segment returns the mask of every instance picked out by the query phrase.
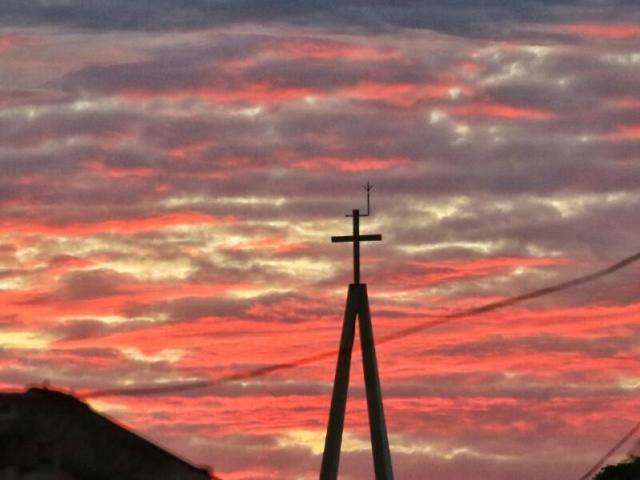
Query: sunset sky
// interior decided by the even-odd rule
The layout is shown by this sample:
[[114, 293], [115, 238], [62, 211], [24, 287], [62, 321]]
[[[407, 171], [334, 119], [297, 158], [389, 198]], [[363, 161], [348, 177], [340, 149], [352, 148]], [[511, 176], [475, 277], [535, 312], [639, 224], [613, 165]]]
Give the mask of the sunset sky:
[[[348, 244], [330, 244], [330, 236], [350, 234], [350, 210], [364, 207], [363, 182], [373, 182], [373, 216], [362, 220], [362, 232], [383, 234], [383, 242], [363, 244], [363, 281], [367, 283], [377, 338], [445, 314], [541, 288], [601, 269], [640, 250], [640, 4], [630, 0], [399, 1], [117, 0], [1, 0], [0, 5], [0, 388], [14, 390], [48, 381], [52, 387], [78, 392], [200, 382], [336, 349], [352, 261]], [[459, 320], [378, 346], [378, 358], [396, 480], [576, 480], [640, 419], [640, 266], [632, 265], [602, 280], [483, 315]], [[153, 395], [113, 395], [87, 399], [91, 406], [197, 464], [210, 465], [223, 480], [311, 480], [319, 473], [335, 364], [335, 357], [241, 382]], [[344, 480], [374, 478], [359, 349], [355, 350], [340, 472]]]

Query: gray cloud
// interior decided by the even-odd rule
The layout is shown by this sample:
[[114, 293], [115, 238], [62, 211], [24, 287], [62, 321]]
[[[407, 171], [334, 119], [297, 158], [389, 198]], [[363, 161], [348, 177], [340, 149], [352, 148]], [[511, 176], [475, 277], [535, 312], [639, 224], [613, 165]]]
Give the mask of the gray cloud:
[[637, 17], [636, 3], [626, 0], [618, 0], [604, 4], [587, 1], [573, 2], [562, 0], [520, 0], [506, 3], [498, 0], [483, 2], [481, 6], [455, 0], [422, 2], [410, 1], [395, 6], [382, 2], [318, 2], [314, 0], [295, 3], [280, 1], [266, 3], [253, 0], [238, 2], [223, 1], [213, 2], [202, 0], [179, 1], [172, 0], [128, 2], [124, 0], [114, 0], [108, 3], [93, 0], [85, 2], [75, 1], [23, 2], [19, 0], [6, 0], [0, 12], [0, 17], [5, 23], [32, 25], [52, 24], [99, 30], [135, 30], [192, 29], [241, 23], [287, 23], [295, 25], [373, 32], [382, 32], [400, 28], [431, 29], [451, 34], [479, 37], [504, 37], [512, 33], [517, 23], [558, 22], [575, 20], [614, 19]]

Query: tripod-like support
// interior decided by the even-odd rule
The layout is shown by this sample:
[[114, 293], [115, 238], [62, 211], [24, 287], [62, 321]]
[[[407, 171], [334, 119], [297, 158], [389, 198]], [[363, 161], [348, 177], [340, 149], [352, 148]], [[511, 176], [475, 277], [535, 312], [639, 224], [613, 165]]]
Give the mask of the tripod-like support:
[[334, 384], [331, 407], [320, 476], [320, 480], [333, 480], [337, 479], [350, 372], [350, 367], [355, 331], [356, 318], [359, 318], [359, 327], [368, 409], [375, 474], [376, 480], [393, 480], [393, 474], [382, 400], [367, 292], [366, 284], [353, 283], [349, 286]]

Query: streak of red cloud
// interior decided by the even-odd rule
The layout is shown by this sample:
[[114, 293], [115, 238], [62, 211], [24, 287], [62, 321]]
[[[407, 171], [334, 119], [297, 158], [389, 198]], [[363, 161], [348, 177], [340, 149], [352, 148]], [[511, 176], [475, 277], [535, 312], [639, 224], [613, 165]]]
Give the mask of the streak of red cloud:
[[467, 279], [504, 274], [518, 267], [532, 267], [555, 266], [568, 263], [568, 259], [556, 258], [530, 258], [503, 257], [499, 258], [491, 258], [469, 261], [457, 261], [409, 262], [409, 265], [421, 268], [421, 272], [407, 273], [397, 273], [387, 277], [390, 285], [403, 285], [403, 288], [410, 287], [416, 287], [421, 288], [425, 286], [453, 280]]
[[556, 115], [552, 112], [539, 109], [518, 107], [508, 105], [484, 102], [475, 102], [449, 108], [449, 110], [452, 114], [465, 117], [472, 117], [493, 118], [511, 120], [546, 120], [556, 118]]
[[53, 258], [47, 269], [47, 274], [53, 277], [64, 274], [65, 273], [77, 269], [85, 268], [96, 263], [97, 261], [106, 259], [105, 257], [87, 258], [80, 258], [72, 256], [64, 256]]
[[318, 41], [307, 39], [292, 39], [284, 43], [280, 44], [277, 50], [290, 58], [342, 59], [359, 60], [382, 60], [396, 58], [400, 56], [398, 51], [390, 48], [375, 48], [338, 42]]
[[117, 93], [122, 99], [133, 102], [163, 98], [174, 100], [197, 98], [207, 101], [229, 103], [277, 104], [300, 99], [335, 94], [358, 100], [371, 101], [376, 101], [401, 108], [411, 108], [425, 101], [449, 98], [451, 92], [455, 90], [467, 95], [470, 91], [469, 87], [455, 83], [426, 83], [422, 84], [404, 83], [383, 83], [367, 81], [341, 88], [335, 91], [312, 88], [292, 87], [284, 87], [265, 82], [221, 88], [207, 87], [192, 89], [182, 89], [173, 91], [163, 90], [156, 90], [130, 89]]
[[398, 107], [409, 108], [427, 100], [442, 99], [449, 97], [451, 91], [456, 89], [463, 93], [468, 93], [468, 88], [462, 85], [451, 83], [416, 84], [410, 83], [400, 83], [392, 84], [369, 82], [364, 82], [359, 84], [345, 88], [339, 92], [349, 97], [361, 100], [378, 101]]
[[146, 177], [157, 175], [160, 172], [156, 169], [148, 167], [136, 167], [124, 168], [110, 167], [99, 161], [92, 161], [88, 163], [90, 171], [107, 178], [113, 178]]
[[147, 299], [173, 299], [182, 297], [186, 295], [190, 297], [203, 297], [226, 294], [230, 292], [241, 292], [254, 287], [255, 285], [247, 282], [239, 283], [230, 282], [220, 283], [201, 283], [185, 282], [178, 285], [166, 285], [160, 284], [156, 285], [140, 284], [132, 288], [132, 292], [146, 295], [151, 294]]
[[[117, 291], [103, 294], [98, 290], [92, 298], [70, 298], [42, 288], [37, 290], [0, 291], [0, 304], [4, 305], [6, 314], [14, 311], [28, 324], [40, 324], [48, 319], [60, 317], [79, 318], [88, 318], [118, 315], [126, 311], [127, 307], [134, 303], [140, 305], [171, 301], [183, 298], [202, 298], [225, 295], [235, 292], [242, 292], [255, 286], [247, 283], [203, 284], [188, 283], [180, 284], [153, 282], [141, 282], [120, 284]], [[150, 341], [148, 335], [142, 339], [141, 343]]]
[[[265, 480], [270, 480], [276, 478], [278, 473], [273, 471], [266, 468], [260, 469], [245, 469], [235, 470], [233, 473], [229, 472], [224, 472], [224, 480], [242, 480], [246, 479]], [[218, 477], [212, 476], [212, 480], [223, 480], [222, 478]]]
[[[479, 306], [466, 309], [442, 315], [433, 315], [432, 319], [421, 322], [414, 326], [400, 329], [393, 333], [379, 337], [377, 343], [382, 344], [411, 336], [419, 332], [432, 329], [460, 319], [484, 314], [519, 304], [525, 301], [542, 297], [594, 281], [619, 271], [640, 260], [640, 253], [636, 253], [614, 264], [590, 274], [579, 277], [547, 287], [527, 292], [523, 294], [485, 303]], [[337, 353], [336, 349], [308, 355], [289, 362], [277, 363], [220, 376], [218, 378], [158, 386], [154, 385], [89, 392], [85, 394], [83, 398], [91, 398], [107, 396], [146, 395], [158, 395], [191, 389], [199, 389], [220, 385], [225, 383], [262, 377], [278, 371], [287, 370], [314, 363], [324, 359], [334, 357]]]
[[83, 223], [53, 224], [36, 223], [25, 220], [4, 220], [0, 222], [0, 233], [14, 233], [48, 235], [69, 236], [87, 236], [104, 233], [131, 234], [146, 232], [171, 227], [186, 225], [215, 225], [233, 223], [236, 219], [232, 216], [217, 217], [196, 212], [177, 212], [148, 217], [117, 220], [109, 220], [93, 223], [87, 222]]
[[15, 45], [16, 41], [17, 40], [13, 37], [9, 36], [0, 36], [0, 53], [3, 53], [8, 50]]
[[274, 252], [275, 253], [287, 253], [304, 250], [307, 245], [303, 242], [289, 242], [282, 236], [272, 236], [274, 237], [259, 238], [259, 239], [247, 241], [229, 248], [230, 251], [238, 251], [259, 249], [261, 250], [266, 249]]
[[183, 146], [173, 148], [168, 150], [168, 155], [174, 158], [179, 159], [185, 159], [189, 157], [198, 155], [204, 151], [205, 149], [214, 145], [214, 142], [210, 141], [186, 145], [181, 145]]
[[412, 163], [410, 159], [396, 157], [390, 158], [357, 158], [351, 159], [332, 157], [319, 157], [311, 159], [304, 160], [291, 164], [293, 168], [310, 171], [317, 171], [329, 168], [346, 172], [355, 172], [385, 170], [406, 166]]
[[593, 39], [614, 40], [624, 40], [640, 38], [640, 24], [626, 23], [613, 24], [599, 23], [580, 23], [578, 24], [568, 24], [555, 26], [555, 30], [559, 32], [566, 33], [566, 32]]
[[483, 71], [484, 67], [480, 63], [470, 60], [462, 62], [455, 67], [455, 70], [461, 71], [463, 75], [469, 77], [474, 77]]
[[[224, 180], [230, 178], [230, 174], [226, 172], [219, 172], [216, 171], [212, 172], [197, 173], [197, 177], [201, 179], [216, 180]], [[194, 176], [190, 174], [188, 175], [176, 175], [179, 177], [190, 177]]]
[[283, 88], [265, 83], [256, 83], [244, 87], [240, 86], [236, 89], [208, 88], [189, 89], [175, 90], [177, 91], [128, 90], [118, 93], [123, 100], [134, 102], [164, 98], [172, 100], [179, 100], [191, 98], [198, 98], [202, 100], [212, 102], [235, 103], [243, 102], [272, 104], [276, 104], [298, 99], [322, 93], [314, 89], [308, 88]]
[[623, 97], [619, 97], [613, 100], [613, 104], [617, 107], [623, 109], [635, 109], [640, 108], [640, 99], [632, 96], [627, 96]]
[[606, 138], [612, 140], [640, 140], [640, 125], [625, 125], [621, 126], [613, 133], [606, 135]]

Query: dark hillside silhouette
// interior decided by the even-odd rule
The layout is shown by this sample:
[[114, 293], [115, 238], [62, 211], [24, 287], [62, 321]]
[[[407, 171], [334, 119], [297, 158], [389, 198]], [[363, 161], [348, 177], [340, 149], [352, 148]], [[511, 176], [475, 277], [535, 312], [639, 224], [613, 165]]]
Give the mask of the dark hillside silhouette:
[[640, 480], [640, 457], [633, 457], [633, 458], [615, 465], [608, 466], [602, 469], [594, 479], [595, 480]]
[[206, 469], [198, 468], [175, 456], [94, 411], [86, 404], [67, 394], [46, 389], [33, 388], [24, 393], [0, 393], [0, 479], [22, 479], [33, 478], [70, 480], [210, 480], [210, 474]]

